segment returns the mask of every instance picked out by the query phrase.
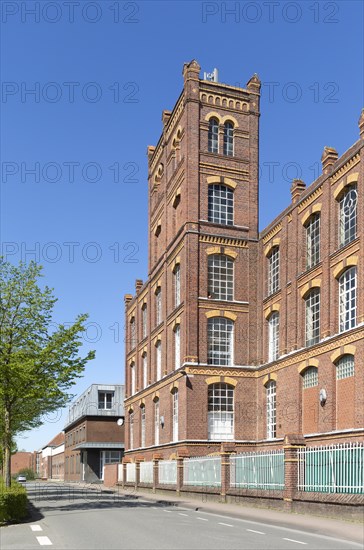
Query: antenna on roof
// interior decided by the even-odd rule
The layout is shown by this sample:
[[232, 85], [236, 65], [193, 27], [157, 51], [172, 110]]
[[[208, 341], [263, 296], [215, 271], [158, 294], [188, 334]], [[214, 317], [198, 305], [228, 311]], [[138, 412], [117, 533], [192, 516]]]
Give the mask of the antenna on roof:
[[218, 71], [215, 67], [211, 73], [205, 72], [204, 73], [204, 80], [206, 80], [214, 82], [218, 82]]

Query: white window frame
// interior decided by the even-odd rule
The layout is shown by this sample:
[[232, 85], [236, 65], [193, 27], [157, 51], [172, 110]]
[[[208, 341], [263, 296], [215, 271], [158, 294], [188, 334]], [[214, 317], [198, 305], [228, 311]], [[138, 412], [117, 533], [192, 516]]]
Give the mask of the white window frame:
[[130, 364], [131, 382], [131, 395], [134, 395], [136, 392], [136, 379], [135, 362], [133, 362]]
[[230, 257], [224, 254], [213, 254], [208, 256], [208, 294], [209, 298], [227, 301], [234, 301], [234, 260]]
[[268, 350], [268, 361], [271, 362], [277, 360], [279, 356], [279, 311], [274, 311], [270, 316], [268, 322], [269, 343]]
[[144, 339], [147, 335], [147, 306], [145, 303], [142, 307], [142, 336]]
[[345, 379], [351, 377], [355, 375], [355, 362], [354, 355], [346, 354], [340, 358], [336, 363], [336, 379], [339, 380]]
[[211, 184], [208, 188], [208, 222], [229, 226], [234, 225], [234, 190], [227, 186], [222, 184]]
[[231, 320], [224, 317], [215, 317], [208, 319], [208, 365], [232, 366], [234, 361], [233, 359], [234, 355], [234, 322]]
[[356, 185], [352, 185], [346, 188], [339, 202], [339, 244], [341, 248], [356, 239], [357, 235], [357, 218], [358, 202], [357, 189]]
[[179, 437], [178, 432], [178, 390], [174, 390], [172, 394], [172, 441], [174, 442], [178, 441]]
[[141, 408], [140, 415], [141, 413], [141, 447], [145, 447], [146, 445], [146, 415], [145, 406], [144, 404]]
[[217, 383], [208, 386], [208, 440], [223, 441], [234, 440], [234, 387], [224, 383]]
[[147, 353], [144, 353], [142, 357], [143, 376], [143, 389], [145, 389], [148, 385], [148, 362]]
[[226, 156], [234, 156], [234, 124], [230, 121], [226, 121], [224, 125], [223, 146], [223, 154]]
[[314, 345], [320, 341], [320, 288], [314, 288], [310, 290], [305, 299], [305, 345], [308, 346]]
[[162, 377], [162, 347], [161, 340], [158, 340], [155, 347], [156, 347], [156, 377], [157, 381], [161, 379]]
[[158, 326], [162, 321], [162, 292], [161, 287], [157, 287], [155, 295], [156, 299], [156, 326]]
[[135, 348], [136, 346], [136, 326], [135, 317], [132, 317], [130, 322], [130, 326], [131, 344], [131, 349]]
[[319, 213], [314, 213], [309, 219], [305, 227], [306, 231], [306, 268], [310, 269], [316, 265], [320, 262], [320, 227], [321, 217]]
[[219, 148], [219, 123], [217, 119], [213, 117], [209, 120], [208, 131], [208, 152], [215, 154], [218, 154]]
[[267, 439], [274, 439], [276, 436], [276, 383], [273, 379], [266, 384], [266, 402], [267, 424]]
[[130, 449], [133, 449], [134, 447], [134, 412], [132, 411], [130, 412], [129, 413], [129, 445]]
[[180, 360], [180, 339], [181, 333], [180, 326], [179, 324], [174, 327], [174, 331], [175, 351], [175, 369], [177, 370], [180, 366], [181, 361]]
[[307, 389], [318, 386], [318, 368], [313, 366], [309, 366], [302, 374], [303, 384], [303, 389]]
[[[113, 391], [100, 391], [99, 389], [98, 394], [98, 409], [101, 410], [111, 410], [114, 408], [114, 404], [115, 392]], [[108, 398], [108, 396], [111, 396], [111, 399]], [[102, 399], [101, 395], [103, 395]], [[100, 406], [100, 404], [102, 405], [104, 406]]]
[[160, 425], [160, 414], [159, 399], [157, 399], [154, 403], [154, 443], [155, 445], [159, 445], [159, 439], [160, 431], [159, 433]]
[[278, 291], [280, 287], [280, 250], [278, 246], [274, 246], [271, 251], [268, 257], [268, 294], [270, 295]]
[[180, 264], [177, 264], [174, 269], [174, 294], [175, 308], [176, 308], [180, 305], [181, 301], [181, 275]]
[[339, 331], [343, 332], [355, 327], [357, 323], [357, 271], [356, 267], [350, 267], [343, 272], [339, 279]]

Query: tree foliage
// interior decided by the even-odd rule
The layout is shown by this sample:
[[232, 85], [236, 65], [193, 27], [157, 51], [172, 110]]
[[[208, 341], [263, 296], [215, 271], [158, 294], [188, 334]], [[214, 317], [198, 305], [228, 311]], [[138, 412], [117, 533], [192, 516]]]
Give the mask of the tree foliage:
[[16, 434], [39, 426], [42, 422], [41, 418], [44, 413], [52, 412], [65, 405], [70, 399], [69, 391], [75, 380], [81, 376], [88, 361], [94, 358], [94, 352], [90, 351], [85, 357], [79, 357], [79, 349], [82, 344], [81, 339], [87, 314], [79, 315], [71, 326], [59, 325], [55, 329], [52, 320], [53, 309], [57, 300], [54, 296], [52, 290], [46, 286], [42, 289], [38, 283], [43, 268], [33, 262], [16, 266], [2, 260], [0, 264], [0, 336], [1, 340], [0, 359], [0, 428], [4, 452], [5, 472], [5, 483], [10, 485], [10, 450], [11, 442]]

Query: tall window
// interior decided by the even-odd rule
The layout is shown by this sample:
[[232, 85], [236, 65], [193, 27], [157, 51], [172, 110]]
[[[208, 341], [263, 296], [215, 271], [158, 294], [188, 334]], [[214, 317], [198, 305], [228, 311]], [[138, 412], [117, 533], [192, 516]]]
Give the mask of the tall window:
[[216, 317], [208, 319], [208, 363], [212, 365], [233, 365], [233, 330], [234, 324], [232, 320], [221, 317]]
[[145, 352], [142, 357], [143, 378], [143, 388], [146, 388], [148, 384], [148, 368], [147, 355]]
[[158, 325], [161, 323], [162, 319], [162, 300], [161, 287], [158, 287], [155, 294], [156, 298], [156, 325]]
[[219, 383], [217, 384], [213, 384], [208, 387], [208, 439], [211, 440], [220, 440], [218, 441], [230, 440], [234, 438], [234, 388], [226, 383]]
[[347, 354], [342, 357], [337, 361], [336, 366], [336, 376], [337, 380], [339, 380], [354, 376], [354, 368], [355, 370], [354, 361], [354, 356], [352, 355]]
[[175, 352], [175, 369], [178, 369], [180, 366], [180, 325], [176, 325], [175, 330], [174, 328]]
[[161, 341], [159, 340], [156, 345], [156, 374], [157, 380], [160, 380], [162, 376], [162, 358]]
[[307, 270], [319, 263], [320, 259], [320, 214], [315, 214], [311, 216], [306, 226], [306, 262]]
[[132, 411], [130, 412], [129, 413], [129, 439], [130, 449], [133, 449], [134, 447], [134, 412]]
[[135, 318], [133, 317], [130, 322], [130, 327], [131, 349], [133, 349], [136, 345], [136, 327]]
[[208, 138], [208, 151], [214, 153], [218, 153], [218, 139], [219, 125], [218, 121], [214, 118], [209, 119]]
[[318, 369], [315, 367], [311, 366], [306, 369], [303, 373], [303, 388], [306, 389], [314, 387], [318, 385]]
[[141, 407], [141, 447], [145, 447], [146, 445], [146, 418], [145, 407], [143, 404]]
[[99, 391], [98, 394], [98, 408], [101, 409], [112, 409], [113, 407], [114, 396], [114, 392], [107, 392]]
[[320, 336], [320, 289], [315, 288], [310, 291], [306, 297], [305, 302], [306, 315], [305, 330], [306, 335], [305, 340], [306, 346], [309, 346], [319, 342]]
[[145, 303], [142, 308], [142, 336], [143, 338], [147, 336], [147, 306]]
[[154, 431], [155, 441], [155, 445], [159, 445], [159, 431], [160, 419], [159, 404], [159, 400], [156, 400], [154, 406]]
[[267, 422], [267, 438], [271, 439], [276, 437], [276, 382], [272, 380], [272, 381], [268, 382], [266, 386], [266, 390]]
[[131, 383], [131, 393], [132, 395], [135, 394], [136, 390], [136, 377], [135, 368], [135, 364], [133, 361], [130, 365]]
[[234, 272], [234, 261], [229, 257], [222, 254], [214, 254], [208, 257], [208, 296], [214, 299], [225, 300], [233, 300]]
[[340, 246], [344, 246], [355, 239], [357, 234], [357, 189], [355, 184], [346, 188], [345, 192], [340, 201], [339, 206], [339, 238]]
[[357, 274], [356, 267], [351, 267], [344, 272], [339, 279], [339, 328], [340, 332], [347, 330], [356, 326], [357, 298]]
[[226, 225], [233, 225], [233, 190], [224, 185], [216, 184], [214, 185], [209, 185], [208, 194], [208, 221], [215, 223]]
[[279, 312], [273, 312], [269, 318], [268, 324], [269, 326], [269, 351], [268, 355], [269, 357], [269, 361], [274, 361], [278, 358], [279, 354]]
[[178, 441], [178, 390], [174, 390], [172, 394], [172, 412], [173, 428], [173, 432], [172, 437], [173, 435], [173, 442]]
[[179, 306], [181, 301], [180, 290], [181, 292], [180, 283], [181, 283], [180, 278], [181, 274], [180, 273], [180, 266], [179, 264], [175, 266], [174, 273], [174, 289], [175, 307]]
[[223, 150], [223, 154], [229, 156], [233, 156], [233, 131], [234, 125], [230, 122], [226, 122], [224, 125], [224, 135]]
[[268, 291], [269, 295], [279, 290], [279, 269], [280, 265], [279, 254], [279, 247], [274, 247], [271, 251], [268, 257]]

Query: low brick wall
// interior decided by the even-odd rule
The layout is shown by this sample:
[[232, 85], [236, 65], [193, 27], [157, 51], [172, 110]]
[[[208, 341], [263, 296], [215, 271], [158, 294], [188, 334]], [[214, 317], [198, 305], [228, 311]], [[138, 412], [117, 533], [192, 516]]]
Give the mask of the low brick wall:
[[118, 479], [118, 464], [109, 464], [104, 466], [104, 485], [107, 487], [113, 487], [117, 485]]

